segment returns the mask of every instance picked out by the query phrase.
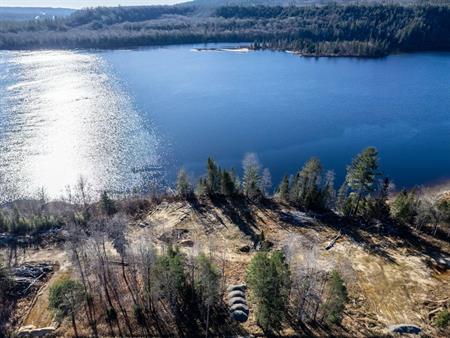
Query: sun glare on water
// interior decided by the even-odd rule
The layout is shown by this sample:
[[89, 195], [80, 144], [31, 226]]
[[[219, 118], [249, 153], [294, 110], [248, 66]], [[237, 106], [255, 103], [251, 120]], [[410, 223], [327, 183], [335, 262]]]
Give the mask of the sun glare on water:
[[133, 172], [133, 168], [160, 165], [160, 160], [158, 155], [159, 139], [149, 127], [144, 128], [139, 116], [133, 108], [130, 98], [124, 93], [99, 56], [87, 53], [48, 51], [49, 52], [7, 53], [0, 55], [0, 88], [2, 95], [0, 102], [0, 177], [2, 200], [33, 196], [42, 187], [51, 198], [58, 198], [63, 194], [67, 186], [74, 186], [81, 176], [87, 179], [94, 191], [108, 190], [123, 191], [142, 183], [142, 177]]

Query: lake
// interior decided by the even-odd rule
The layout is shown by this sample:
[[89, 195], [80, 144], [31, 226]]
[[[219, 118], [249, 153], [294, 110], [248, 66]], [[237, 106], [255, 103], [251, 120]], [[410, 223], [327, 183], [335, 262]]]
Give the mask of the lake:
[[172, 185], [177, 168], [184, 167], [195, 179], [203, 172], [207, 157], [212, 156], [223, 166], [241, 169], [241, 161], [246, 152], [256, 152], [263, 165], [271, 170], [274, 183], [278, 183], [283, 174], [296, 172], [310, 156], [319, 156], [325, 167], [336, 171], [338, 181], [342, 180], [347, 165], [355, 154], [367, 146], [375, 146], [380, 150], [381, 170], [399, 187], [433, 183], [450, 177], [450, 53], [426, 53], [395, 55], [380, 59], [336, 58], [305, 58], [286, 53], [263, 51], [245, 53], [212, 51], [195, 51], [192, 46], [109, 51], [64, 51], [0, 52], [0, 192], [2, 201], [33, 196], [42, 188], [54, 199], [66, 194], [69, 186], [74, 186], [81, 175], [87, 179], [93, 191], [128, 191], [136, 187], [158, 188]]

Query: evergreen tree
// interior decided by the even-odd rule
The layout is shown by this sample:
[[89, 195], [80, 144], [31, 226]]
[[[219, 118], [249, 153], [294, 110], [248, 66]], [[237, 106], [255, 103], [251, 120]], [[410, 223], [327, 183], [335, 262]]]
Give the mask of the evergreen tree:
[[208, 336], [211, 309], [220, 301], [220, 274], [217, 268], [213, 263], [211, 259], [201, 253], [197, 258], [195, 278], [195, 289], [197, 294], [200, 298], [200, 303], [206, 319], [205, 326], [206, 336]]
[[275, 252], [270, 256], [268, 252], [264, 251], [257, 253], [252, 259], [247, 270], [246, 279], [252, 295], [257, 307], [256, 312], [256, 319], [259, 326], [267, 333], [279, 330], [285, 317], [288, 299], [290, 283], [290, 273], [283, 254], [279, 251]]
[[208, 191], [206, 179], [204, 178], [200, 178], [196, 188], [196, 195], [199, 196], [203, 196], [207, 195]]
[[49, 308], [54, 312], [57, 317], [62, 318], [69, 316], [70, 317], [75, 337], [78, 337], [78, 331], [76, 323], [76, 315], [83, 305], [84, 299], [83, 287], [81, 283], [67, 277], [65, 277], [52, 285], [49, 292]]
[[156, 273], [159, 284], [161, 295], [168, 301], [171, 308], [175, 313], [175, 316], [179, 309], [179, 304], [185, 300], [186, 296], [186, 286], [185, 263], [184, 259], [178, 249], [173, 249], [170, 245], [166, 252], [162, 255], [158, 257], [156, 265]]
[[385, 220], [389, 218], [390, 214], [390, 209], [388, 203], [389, 194], [390, 190], [390, 180], [386, 177], [380, 182], [380, 186], [378, 195], [376, 198], [372, 199], [369, 205], [370, 209], [368, 213], [371, 217], [380, 220]]
[[0, 337], [7, 337], [5, 327], [7, 323], [11, 313], [14, 302], [12, 291], [14, 290], [14, 282], [10, 275], [9, 270], [4, 266], [1, 256], [0, 259]]
[[235, 183], [232, 176], [231, 175], [228, 171], [224, 170], [223, 170], [221, 174], [221, 185], [220, 183], [221, 189], [221, 194], [225, 196], [231, 196], [235, 194], [236, 193], [235, 188]]
[[178, 196], [185, 198], [187, 198], [191, 196], [193, 192], [192, 186], [190, 182], [189, 178], [185, 170], [181, 169], [178, 173], [177, 177], [176, 188], [176, 192]]
[[326, 173], [324, 188], [323, 189], [323, 205], [324, 205], [326, 209], [333, 209], [336, 205], [336, 192], [334, 187], [335, 175], [334, 171], [330, 170]]
[[234, 189], [236, 194], [240, 193], [241, 185], [241, 183], [239, 177], [236, 172], [234, 168], [232, 168], [230, 172], [230, 176], [232, 181], [233, 181], [234, 185]]
[[108, 216], [112, 216], [113, 215], [117, 212], [117, 208], [115, 202], [109, 196], [106, 191], [104, 191], [101, 196], [100, 203], [102, 211]]
[[221, 178], [221, 171], [220, 169], [212, 158], [210, 157], [207, 161], [207, 172], [206, 181], [207, 193], [212, 196], [213, 195], [220, 194], [221, 186], [220, 188]]
[[390, 209], [392, 217], [398, 222], [402, 224], [413, 224], [416, 216], [417, 216], [420, 203], [416, 195], [415, 191], [408, 192], [407, 190], [403, 190], [396, 195]]
[[311, 158], [296, 175], [294, 181], [291, 186], [290, 197], [291, 201], [301, 207], [307, 209], [321, 209], [324, 207], [323, 192], [321, 185], [322, 164], [318, 158]]
[[351, 192], [352, 209], [350, 213], [353, 216], [358, 214], [361, 202], [366, 202], [366, 197], [370, 195], [374, 190], [375, 179], [380, 174], [377, 172], [378, 166], [378, 153], [375, 147], [368, 147], [355, 157], [350, 165], [347, 169], [346, 182]]
[[331, 275], [328, 281], [328, 299], [324, 305], [325, 313], [325, 319], [328, 324], [340, 324], [342, 320], [342, 317], [345, 306], [348, 301], [347, 290], [344, 282], [342, 278], [338, 272], [335, 269], [331, 274]]
[[255, 199], [261, 196], [261, 187], [260, 164], [256, 154], [250, 153], [245, 156], [243, 163], [244, 174], [243, 183], [243, 191], [246, 196], [251, 199]]
[[288, 202], [289, 200], [289, 190], [290, 186], [289, 177], [286, 175], [285, 175], [282, 180], [278, 188], [278, 196], [280, 200], [284, 202]]

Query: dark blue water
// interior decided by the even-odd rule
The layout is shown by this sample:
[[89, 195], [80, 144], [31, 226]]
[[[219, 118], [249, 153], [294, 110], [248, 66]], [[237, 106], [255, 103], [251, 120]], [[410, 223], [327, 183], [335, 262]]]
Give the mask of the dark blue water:
[[206, 158], [211, 155], [223, 166], [240, 168], [243, 155], [247, 152], [256, 152], [265, 166], [269, 167], [276, 183], [284, 173], [294, 173], [310, 156], [319, 156], [326, 168], [335, 170], [340, 180], [344, 176], [346, 166], [354, 155], [367, 146], [375, 146], [380, 150], [381, 170], [399, 186], [409, 186], [433, 182], [450, 177], [450, 53], [431, 53], [396, 55], [381, 59], [335, 58], [304, 58], [285, 53], [273, 52], [193, 52], [190, 47], [174, 47], [133, 51], [114, 51], [101, 54], [133, 99], [138, 111], [159, 130], [169, 144], [171, 157], [168, 161], [170, 168], [183, 166], [195, 175], [203, 172]]
[[309, 157], [316, 156], [321, 158], [325, 168], [335, 170], [339, 184], [353, 156], [367, 146], [376, 146], [380, 151], [381, 169], [399, 187], [433, 183], [450, 178], [450, 53], [432, 53], [396, 55], [381, 59], [332, 58], [305, 58], [280, 52], [196, 52], [190, 46], [107, 52], [74, 51], [0, 52], [0, 202], [34, 195], [43, 187], [50, 197], [59, 198], [83, 176], [96, 195], [103, 190], [122, 192], [135, 188], [172, 185], [177, 170], [184, 166], [195, 178], [204, 173], [207, 156], [212, 156], [224, 167], [241, 169], [241, 161], [246, 152], [257, 152], [263, 165], [271, 170], [274, 183], [278, 183], [283, 174], [294, 174]]

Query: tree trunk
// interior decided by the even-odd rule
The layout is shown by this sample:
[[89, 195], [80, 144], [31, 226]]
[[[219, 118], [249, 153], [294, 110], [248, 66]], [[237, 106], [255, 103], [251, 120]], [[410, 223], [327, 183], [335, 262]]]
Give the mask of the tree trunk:
[[206, 325], [206, 330], [205, 337], [208, 338], [209, 330], [209, 325], [210, 309], [210, 304], [208, 304], [207, 307]]
[[73, 248], [72, 250], [76, 259], [82, 282], [84, 290], [85, 299], [88, 310], [87, 312], [88, 320], [90, 326], [94, 337], [96, 338], [98, 337], [98, 333], [97, 328], [95, 321], [95, 311], [93, 307], [92, 301], [89, 295], [89, 290], [84, 272], [79, 254], [77, 250]]
[[74, 313], [72, 311], [71, 316], [72, 325], [74, 332], [74, 337], [77, 338], [79, 337], [77, 327]]

